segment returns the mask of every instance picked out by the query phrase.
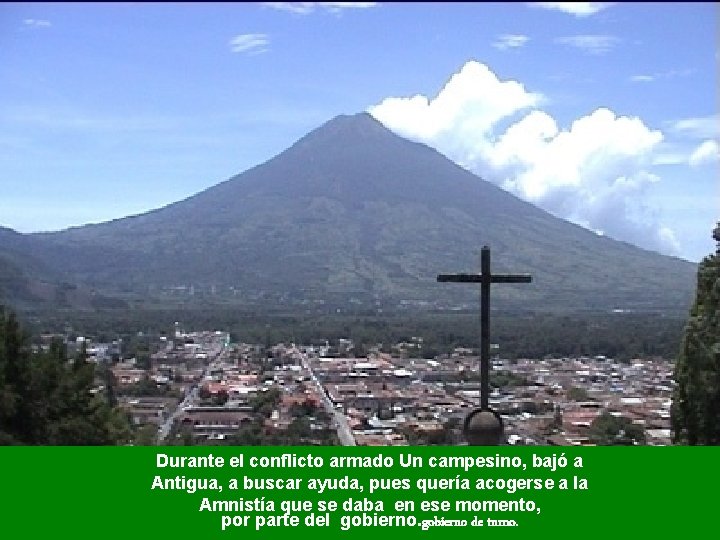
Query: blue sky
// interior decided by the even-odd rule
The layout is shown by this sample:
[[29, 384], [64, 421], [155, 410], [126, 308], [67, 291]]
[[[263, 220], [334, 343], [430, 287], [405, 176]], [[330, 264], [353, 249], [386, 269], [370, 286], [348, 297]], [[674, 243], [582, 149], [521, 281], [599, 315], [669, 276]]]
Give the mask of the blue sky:
[[260, 3], [252, 4], [2, 4], [0, 8], [0, 224], [23, 232], [51, 230], [135, 214], [185, 198], [272, 157], [307, 132], [336, 115], [367, 110], [398, 134], [430, 144], [467, 168], [547, 210], [599, 232], [646, 248], [697, 260], [714, 249], [710, 231], [720, 215], [719, 4], [540, 3], [528, 4]]

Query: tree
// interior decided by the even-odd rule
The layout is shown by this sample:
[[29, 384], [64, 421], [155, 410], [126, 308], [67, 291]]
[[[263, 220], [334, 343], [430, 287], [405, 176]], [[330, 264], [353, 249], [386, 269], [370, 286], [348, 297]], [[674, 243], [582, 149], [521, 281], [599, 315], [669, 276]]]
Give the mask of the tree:
[[216, 406], [224, 406], [229, 399], [229, 394], [227, 390], [221, 389], [216, 395], [212, 397], [212, 404]]
[[57, 445], [95, 445], [118, 444], [129, 440], [129, 428], [127, 420], [120, 410], [109, 406], [106, 397], [96, 389], [94, 365], [88, 361], [84, 350], [74, 359], [70, 360], [63, 343], [53, 342], [48, 351], [32, 352], [27, 337], [21, 330], [14, 314], [7, 314], [0, 308], [0, 444]]
[[715, 253], [706, 257], [699, 266], [698, 271], [696, 299], [690, 313], [676, 363], [674, 376], [676, 383], [672, 408], [672, 417], [673, 439], [675, 443], [694, 445], [720, 445], [720, 221], [713, 232], [713, 238], [717, 243]]
[[593, 421], [590, 427], [589, 434], [592, 441], [599, 445], [633, 445], [645, 443], [645, 436], [644, 429], [640, 426], [632, 423], [630, 419], [620, 416], [615, 416], [607, 412], [605, 412]]
[[21, 332], [15, 315], [11, 313], [8, 316], [0, 306], [0, 444], [22, 444], [22, 440], [26, 437], [28, 428], [21, 420], [22, 416], [29, 412], [26, 401], [22, 399], [21, 393], [24, 388], [28, 388], [30, 377], [29, 349], [23, 345], [24, 337]]
[[278, 405], [281, 398], [279, 389], [273, 387], [266, 391], [258, 394], [250, 400], [250, 406], [252, 406], [254, 412], [259, 414], [264, 417], [268, 417]]
[[290, 412], [291, 416], [295, 417], [299, 417], [314, 416], [319, 409], [313, 401], [309, 399], [305, 399], [302, 403], [293, 403], [290, 407]]
[[586, 389], [579, 387], [572, 387], [568, 390], [567, 395], [568, 399], [572, 401], [587, 401], [589, 397]]
[[152, 446], [156, 444], [158, 433], [158, 429], [156, 425], [152, 424], [148, 424], [141, 427], [134, 432], [133, 443], [136, 446]]
[[306, 417], [295, 417], [287, 428], [287, 437], [289, 440], [289, 445], [299, 445], [306, 444], [308, 439], [312, 433], [310, 420]]

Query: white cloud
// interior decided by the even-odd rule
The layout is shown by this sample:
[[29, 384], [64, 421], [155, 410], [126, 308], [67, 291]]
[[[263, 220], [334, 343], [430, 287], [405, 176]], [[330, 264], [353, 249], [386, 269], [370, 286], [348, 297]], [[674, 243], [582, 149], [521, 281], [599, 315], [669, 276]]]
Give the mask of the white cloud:
[[699, 139], [720, 138], [720, 114], [701, 117], [695, 117], [682, 119], [675, 121], [670, 124], [671, 129], [675, 132]]
[[510, 34], [505, 34], [498, 36], [497, 40], [491, 45], [500, 50], [504, 50], [514, 48], [518, 48], [523, 46], [529, 41], [529, 37], [524, 35]]
[[323, 8], [329, 11], [336, 13], [346, 9], [363, 9], [372, 8], [377, 6], [377, 2], [319, 2], [318, 5]]
[[686, 77], [695, 73], [695, 69], [684, 69], [680, 70], [671, 70], [663, 72], [659, 72], [650, 74], [645, 74], [633, 75], [628, 79], [632, 82], [653, 82], [662, 79], [671, 79], [679, 77]]
[[559, 11], [574, 15], [577, 17], [584, 17], [593, 15], [609, 7], [613, 6], [616, 2], [535, 2], [527, 4], [533, 7]]
[[668, 78], [683, 77], [690, 76], [698, 71], [694, 68], [686, 68], [684, 69], [675, 70], [671, 70], [663, 72], [656, 74], [657, 77]]
[[522, 84], [515, 81], [500, 81], [494, 73], [486, 66], [477, 62], [471, 61], [450, 78], [440, 93], [433, 100], [421, 95], [408, 98], [388, 98], [378, 105], [371, 108], [371, 113], [391, 129], [410, 136], [426, 139], [441, 137], [448, 133], [453, 137], [459, 132], [470, 134], [487, 134], [496, 122], [519, 111], [538, 104], [543, 96], [527, 92]]
[[630, 81], [633, 82], [651, 82], [655, 80], [655, 76], [651, 75], [635, 75], [630, 77]]
[[679, 152], [665, 151], [660, 150], [658, 153], [654, 154], [652, 161], [653, 165], [661, 166], [672, 165], [685, 165], [688, 161], [688, 157], [686, 153]]
[[663, 138], [661, 131], [649, 129], [638, 117], [619, 116], [609, 109], [601, 108], [577, 119], [564, 129], [553, 117], [538, 108], [544, 99], [541, 94], [528, 91], [519, 81], [501, 80], [485, 65], [469, 61], [433, 99], [423, 96], [387, 98], [369, 110], [373, 116], [397, 133], [433, 146], [453, 160], [486, 179], [556, 215], [612, 237], [674, 255], [679, 247], [671, 230], [661, 224], [655, 211], [643, 203], [646, 193], [660, 179], [646, 170], [652, 165]]
[[316, 2], [261, 2], [262, 6], [274, 9], [281, 11], [285, 11], [298, 14], [307, 14], [313, 12]]
[[706, 164], [720, 161], [720, 146], [717, 141], [710, 139], [703, 142], [693, 151], [688, 160], [688, 162], [691, 166], [696, 167]]
[[337, 13], [350, 9], [363, 9], [372, 8], [377, 6], [377, 2], [262, 2], [261, 5], [274, 9], [304, 15], [312, 13], [318, 9], [323, 9], [328, 12]]
[[243, 34], [233, 37], [229, 42], [230, 47], [232, 52], [241, 53], [250, 53], [257, 54], [268, 51], [267, 46], [270, 42], [268, 34], [258, 33], [251, 33], [249, 34]]
[[571, 46], [579, 49], [589, 54], [599, 55], [607, 53], [619, 43], [620, 39], [614, 36], [608, 35], [575, 35], [556, 38], [555, 43]]
[[35, 19], [29, 18], [23, 20], [23, 25], [34, 28], [39, 28], [48, 27], [52, 26], [51, 22], [47, 20], [41, 19]]

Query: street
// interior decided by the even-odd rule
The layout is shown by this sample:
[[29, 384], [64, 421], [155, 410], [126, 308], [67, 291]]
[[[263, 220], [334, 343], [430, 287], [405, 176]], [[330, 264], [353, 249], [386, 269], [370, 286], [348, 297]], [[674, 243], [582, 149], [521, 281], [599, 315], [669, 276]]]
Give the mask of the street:
[[342, 412], [337, 410], [334, 406], [322, 384], [320, 383], [310, 365], [305, 354], [302, 354], [302, 365], [310, 374], [311, 378], [317, 386], [318, 392], [322, 397], [323, 404], [328, 414], [332, 416], [337, 427], [337, 431], [340, 441], [343, 446], [357, 446], [346, 417]]

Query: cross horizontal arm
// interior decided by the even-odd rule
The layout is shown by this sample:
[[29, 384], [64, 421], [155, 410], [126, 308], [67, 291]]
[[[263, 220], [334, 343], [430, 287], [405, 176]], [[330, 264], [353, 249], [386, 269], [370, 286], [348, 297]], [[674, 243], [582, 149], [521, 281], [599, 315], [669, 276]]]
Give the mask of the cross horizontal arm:
[[[440, 274], [436, 277], [438, 282], [476, 283], [480, 283], [484, 280], [482, 274], [473, 274], [461, 273], [459, 274]], [[490, 280], [493, 283], [530, 283], [532, 279], [531, 275], [527, 274], [492, 274]]]
[[438, 282], [463, 282], [480, 283], [482, 279], [481, 274], [440, 274], [436, 277]]
[[530, 274], [493, 274], [491, 277], [491, 281], [494, 283], [529, 283], [533, 280]]

